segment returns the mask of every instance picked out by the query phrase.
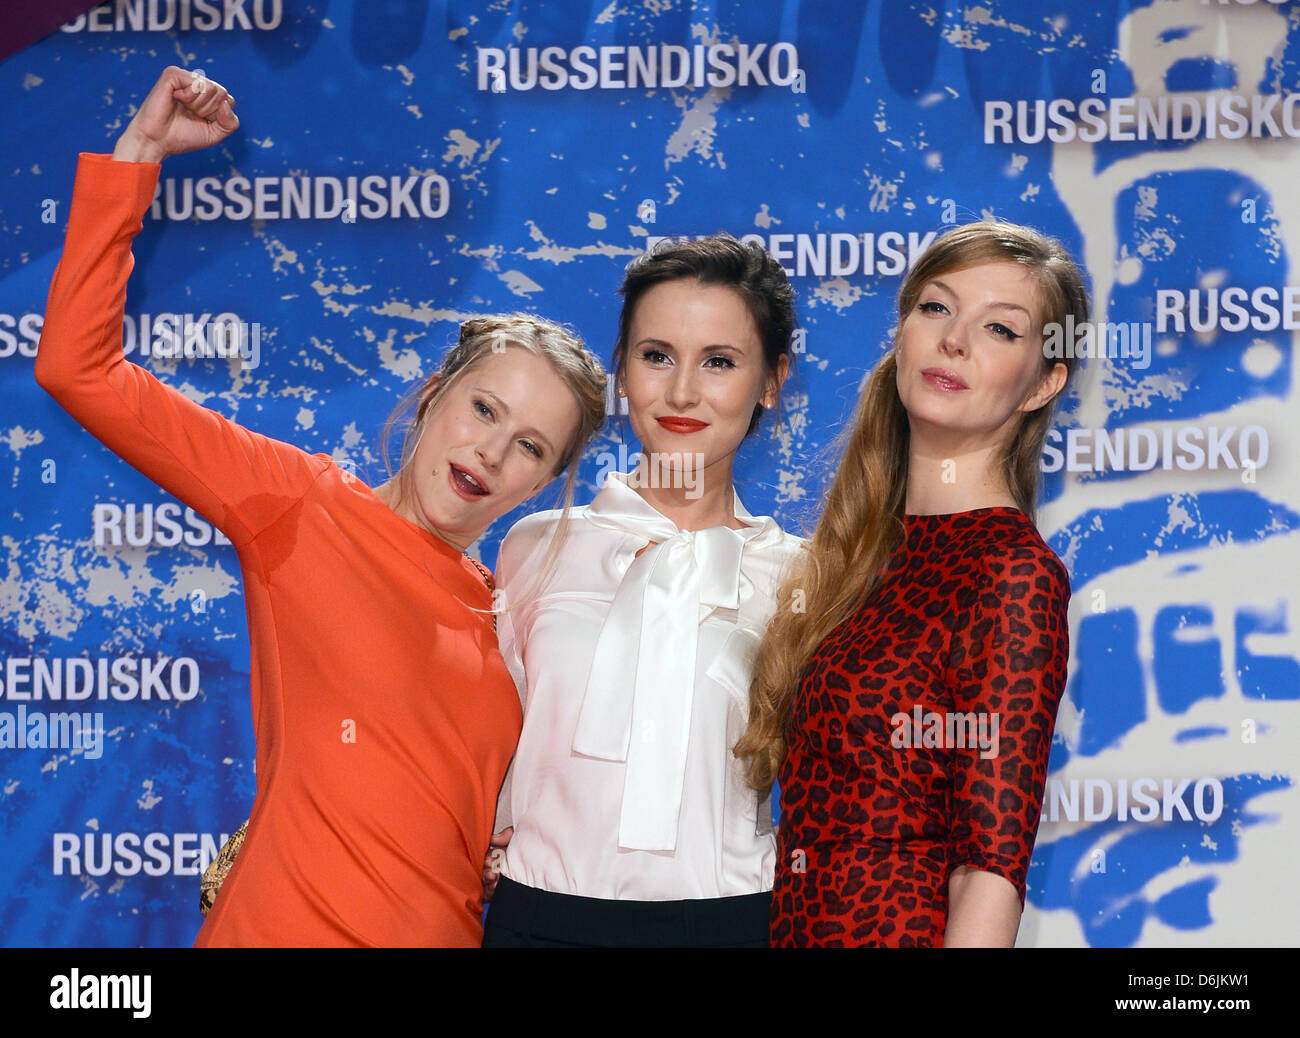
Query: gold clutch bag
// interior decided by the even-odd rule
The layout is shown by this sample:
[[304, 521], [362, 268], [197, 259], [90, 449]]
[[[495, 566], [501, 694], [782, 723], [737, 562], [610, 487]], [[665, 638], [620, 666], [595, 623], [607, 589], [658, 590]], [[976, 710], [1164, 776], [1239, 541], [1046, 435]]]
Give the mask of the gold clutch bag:
[[199, 905], [201, 913], [206, 916], [213, 904], [220, 888], [234, 863], [245, 837], [248, 823], [247, 819], [226, 842], [204, 872], [200, 881], [200, 892]]

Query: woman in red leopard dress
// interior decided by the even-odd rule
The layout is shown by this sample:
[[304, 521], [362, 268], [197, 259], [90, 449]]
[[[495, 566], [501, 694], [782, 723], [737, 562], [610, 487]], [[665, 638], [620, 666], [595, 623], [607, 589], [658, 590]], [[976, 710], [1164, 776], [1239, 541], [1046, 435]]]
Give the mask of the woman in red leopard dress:
[[1033, 525], [1042, 445], [1075, 361], [1044, 347], [1052, 326], [1088, 321], [1089, 301], [1078, 269], [1059, 243], [1018, 225], [981, 221], [943, 234], [910, 271], [900, 288], [896, 341], [869, 378], [814, 536], [778, 601], [791, 604], [773, 618], [759, 652], [751, 694], [751, 721], [735, 752], [748, 758], [755, 787], [780, 786], [781, 818], [770, 936], [776, 946], [1011, 946], [1018, 930], [1058, 702], [1064, 688], [1068, 658], [1069, 575]]

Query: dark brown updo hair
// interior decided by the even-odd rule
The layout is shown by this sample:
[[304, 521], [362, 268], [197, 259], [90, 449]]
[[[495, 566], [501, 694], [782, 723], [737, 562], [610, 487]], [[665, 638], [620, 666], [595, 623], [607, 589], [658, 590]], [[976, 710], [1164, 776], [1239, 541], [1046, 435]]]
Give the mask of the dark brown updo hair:
[[[781, 265], [759, 244], [740, 241], [729, 234], [717, 233], [698, 240], [664, 239], [629, 264], [619, 291], [623, 299], [612, 366], [615, 386], [619, 386], [628, 348], [629, 329], [639, 301], [651, 287], [671, 280], [692, 279], [703, 285], [727, 286], [739, 294], [754, 321], [762, 343], [765, 376], [770, 377], [776, 372], [781, 356], [789, 358], [796, 317], [794, 291]], [[757, 404], [745, 435], [755, 431], [765, 409]]]

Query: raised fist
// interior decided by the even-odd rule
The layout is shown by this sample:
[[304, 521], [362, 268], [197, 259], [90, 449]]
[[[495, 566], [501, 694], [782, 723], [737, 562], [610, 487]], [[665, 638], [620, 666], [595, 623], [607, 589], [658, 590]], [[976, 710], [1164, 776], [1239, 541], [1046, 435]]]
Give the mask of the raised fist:
[[171, 155], [200, 149], [220, 142], [238, 128], [239, 120], [233, 111], [234, 99], [222, 85], [208, 78], [203, 73], [167, 66], [118, 141], [113, 153], [114, 158], [128, 161], [159, 162]]

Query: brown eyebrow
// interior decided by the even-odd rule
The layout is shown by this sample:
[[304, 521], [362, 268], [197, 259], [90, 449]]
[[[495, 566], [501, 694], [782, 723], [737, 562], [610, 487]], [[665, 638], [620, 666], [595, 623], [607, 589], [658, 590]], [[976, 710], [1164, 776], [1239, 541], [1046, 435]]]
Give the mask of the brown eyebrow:
[[[1033, 314], [1025, 307], [1017, 303], [1001, 301], [996, 301], [990, 306], [1018, 310], [1026, 314], [1032, 323], [1034, 319]], [[955, 298], [956, 294], [950, 286], [938, 279], [933, 279], [928, 284], [942, 289]]]
[[[676, 347], [671, 343], [653, 338], [648, 337], [640, 340], [633, 344], [633, 349], [645, 345], [652, 345], [676, 350]], [[740, 347], [729, 343], [719, 343], [708, 345], [702, 348], [705, 350], [717, 350], [722, 349], [729, 350], [739, 353], [743, 353]]]
[[[508, 416], [512, 413], [510, 407], [497, 394], [483, 387], [472, 387], [473, 391], [491, 399], [502, 412]], [[554, 447], [547, 438], [536, 429], [527, 429], [524, 433], [541, 442], [547, 451], [554, 452]]]

